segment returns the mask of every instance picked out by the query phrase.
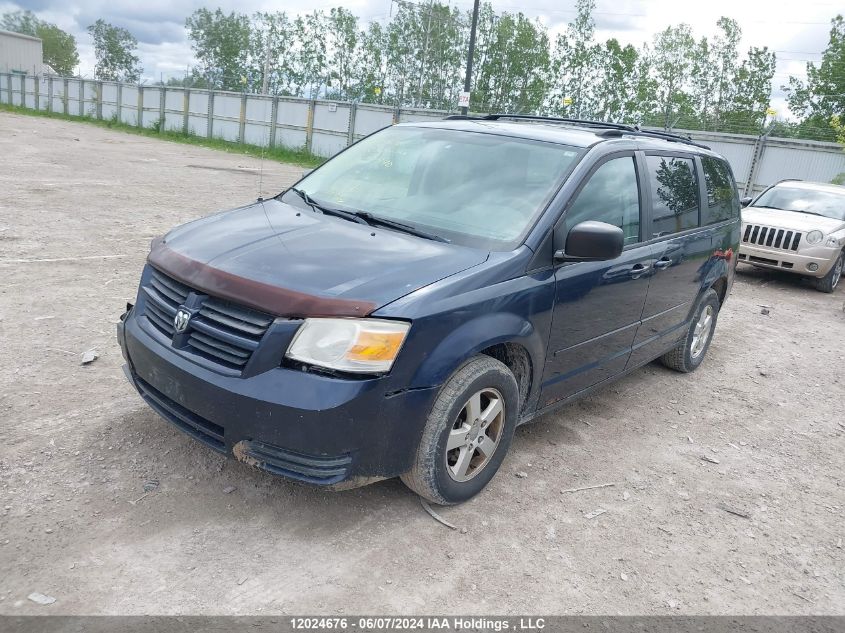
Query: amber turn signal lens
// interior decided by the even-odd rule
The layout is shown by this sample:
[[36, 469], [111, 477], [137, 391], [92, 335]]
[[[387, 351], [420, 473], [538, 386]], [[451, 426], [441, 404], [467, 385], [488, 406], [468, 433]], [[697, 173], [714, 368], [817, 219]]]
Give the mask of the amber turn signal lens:
[[405, 333], [392, 333], [361, 331], [357, 340], [347, 354], [347, 359], [362, 361], [394, 360], [405, 337]]

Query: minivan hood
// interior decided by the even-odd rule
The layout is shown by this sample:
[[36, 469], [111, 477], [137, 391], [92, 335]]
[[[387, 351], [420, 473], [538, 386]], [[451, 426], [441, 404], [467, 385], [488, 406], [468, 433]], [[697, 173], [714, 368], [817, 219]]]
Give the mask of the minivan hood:
[[318, 316], [363, 316], [420, 288], [484, 262], [490, 256], [487, 251], [429, 240], [387, 229], [360, 224], [291, 206], [275, 198], [204, 218], [175, 229], [154, 244], [148, 260], [153, 266], [196, 289], [281, 316], [295, 317]]
[[826, 234], [836, 231], [845, 225], [844, 221], [806, 213], [749, 206], [742, 210], [742, 219], [744, 223], [758, 224], [775, 228], [781, 228], [795, 231], [808, 232], [814, 230], [819, 230]]

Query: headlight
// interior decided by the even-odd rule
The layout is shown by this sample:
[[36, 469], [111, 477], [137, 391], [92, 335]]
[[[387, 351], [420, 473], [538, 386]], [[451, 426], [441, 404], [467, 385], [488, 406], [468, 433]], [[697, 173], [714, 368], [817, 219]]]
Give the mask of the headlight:
[[806, 239], [807, 243], [812, 245], [820, 242], [823, 240], [824, 236], [822, 232], [818, 230], [813, 230], [807, 234]]
[[834, 247], [838, 247], [839, 243], [838, 239], [834, 237], [829, 237], [826, 242], [825, 246], [833, 248]]
[[401, 348], [410, 327], [410, 323], [373, 319], [308, 318], [297, 332], [286, 353], [286, 357], [304, 363], [346, 372], [363, 373], [383, 373], [389, 371]]

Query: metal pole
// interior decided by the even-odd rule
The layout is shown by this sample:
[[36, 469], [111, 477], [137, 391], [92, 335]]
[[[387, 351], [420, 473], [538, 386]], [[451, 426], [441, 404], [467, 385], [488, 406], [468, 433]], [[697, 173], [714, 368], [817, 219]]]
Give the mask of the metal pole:
[[265, 95], [269, 93], [269, 77], [271, 62], [271, 54], [270, 35], [268, 32], [263, 74], [262, 89], [261, 93]]
[[[480, 0], [475, 0], [473, 9], [472, 24], [470, 35], [469, 47], [464, 88], [464, 92], [470, 92], [472, 79], [473, 65], [479, 9]], [[460, 112], [464, 115], [468, 115], [468, 107], [462, 107]]]

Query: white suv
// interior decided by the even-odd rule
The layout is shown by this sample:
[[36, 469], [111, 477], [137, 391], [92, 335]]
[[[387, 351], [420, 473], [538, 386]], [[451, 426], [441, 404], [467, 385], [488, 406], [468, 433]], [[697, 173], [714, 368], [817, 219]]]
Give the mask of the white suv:
[[739, 251], [739, 261], [763, 268], [783, 270], [814, 278], [817, 289], [829, 293], [834, 291], [842, 276], [845, 257], [845, 186], [790, 180], [785, 180], [769, 187], [755, 199], [748, 198], [742, 199], [742, 239]]

